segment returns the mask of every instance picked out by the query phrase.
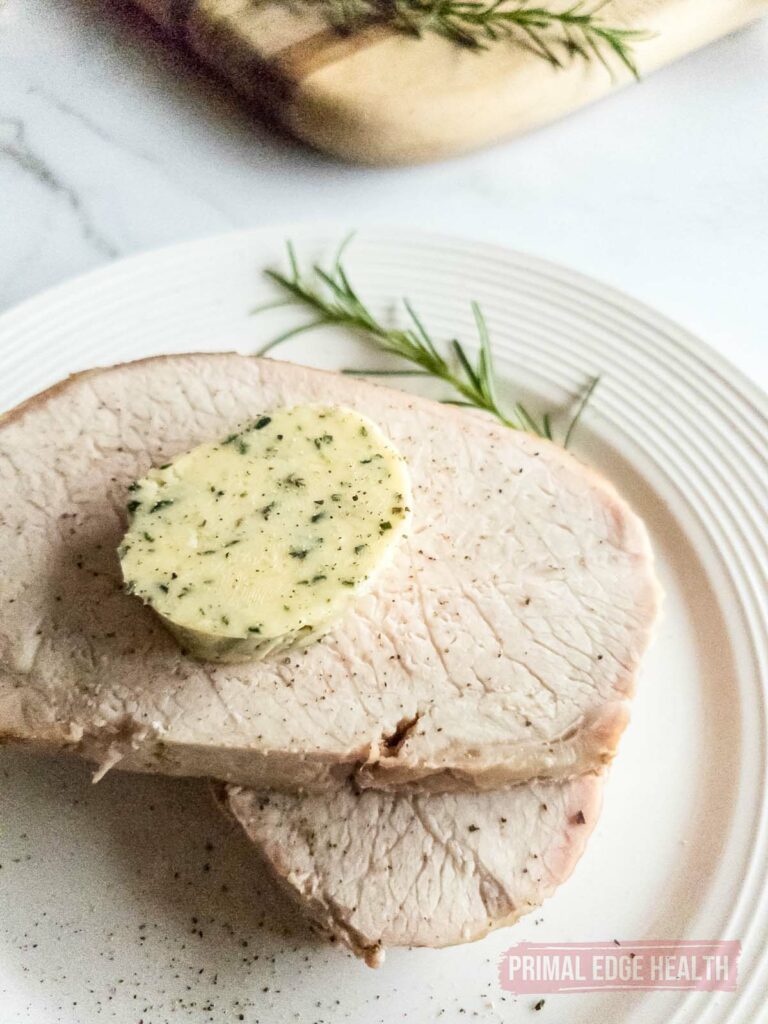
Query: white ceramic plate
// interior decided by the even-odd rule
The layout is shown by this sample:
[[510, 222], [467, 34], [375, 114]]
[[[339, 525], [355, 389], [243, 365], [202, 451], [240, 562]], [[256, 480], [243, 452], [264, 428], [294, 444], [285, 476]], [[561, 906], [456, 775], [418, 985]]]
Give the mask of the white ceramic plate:
[[[743, 377], [685, 332], [624, 296], [563, 269], [497, 248], [408, 231], [366, 230], [352, 244], [346, 261], [362, 294], [381, 312], [398, 296], [409, 296], [438, 336], [474, 340], [469, 299], [480, 301], [492, 331], [498, 365], [511, 395], [523, 395], [537, 408], [564, 405], [595, 372], [604, 376], [575, 441], [575, 450], [616, 482], [650, 525], [668, 598], [661, 630], [643, 674], [633, 718], [611, 775], [603, 818], [573, 878], [537, 913], [475, 945], [442, 951], [394, 951], [378, 973], [318, 942], [260, 876], [246, 842], [212, 807], [203, 783], [112, 775], [93, 788], [83, 765], [4, 751], [0, 760], [0, 1016], [1, 1024], [123, 1022], [257, 1022], [529, 1021], [569, 1024], [756, 1024], [768, 982], [768, 926], [765, 690], [768, 632], [766, 600], [768, 403]], [[0, 407], [7, 407], [74, 370], [162, 352], [235, 348], [248, 353], [303, 314], [299, 309], [251, 316], [252, 307], [275, 293], [260, 275], [265, 265], [281, 262], [287, 236], [305, 257], [331, 253], [344, 231], [330, 228], [291, 228], [231, 235], [134, 258], [51, 291], [0, 318]], [[740, 981], [736, 994], [670, 993], [551, 996], [537, 1013], [531, 997], [503, 997], [497, 982], [497, 959], [513, 940], [564, 941], [684, 938], [742, 940]], [[378, 362], [359, 342], [327, 328], [286, 344], [281, 357], [332, 368]]]

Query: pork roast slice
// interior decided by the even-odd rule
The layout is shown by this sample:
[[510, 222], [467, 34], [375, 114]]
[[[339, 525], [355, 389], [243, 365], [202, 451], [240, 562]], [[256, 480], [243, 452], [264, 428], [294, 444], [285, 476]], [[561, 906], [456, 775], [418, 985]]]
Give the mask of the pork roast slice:
[[[98, 763], [101, 773], [111, 767], [213, 777], [262, 788], [325, 788], [360, 768], [359, 783], [379, 787], [417, 783], [435, 789], [487, 788], [535, 777], [562, 777], [591, 770], [610, 759], [626, 721], [637, 668], [656, 614], [657, 588], [646, 530], [609, 483], [552, 443], [505, 428], [488, 418], [345, 377], [285, 363], [230, 354], [197, 354], [155, 358], [77, 375], [20, 406], [0, 421], [0, 739], [76, 751]], [[414, 487], [413, 531], [375, 585], [329, 635], [305, 650], [247, 665], [204, 665], [185, 656], [146, 606], [123, 591], [116, 549], [125, 528], [129, 484], [149, 469], [274, 407], [316, 401], [355, 407], [377, 422], [409, 461]]]
[[299, 795], [267, 793], [228, 786], [225, 805], [241, 825], [274, 876], [322, 930], [343, 942], [372, 966], [378, 965], [387, 946], [445, 946], [474, 940], [536, 908], [571, 874], [599, 815], [602, 777], [590, 774], [564, 782], [529, 783], [496, 792], [427, 794], [358, 791], [347, 782], [328, 792]]

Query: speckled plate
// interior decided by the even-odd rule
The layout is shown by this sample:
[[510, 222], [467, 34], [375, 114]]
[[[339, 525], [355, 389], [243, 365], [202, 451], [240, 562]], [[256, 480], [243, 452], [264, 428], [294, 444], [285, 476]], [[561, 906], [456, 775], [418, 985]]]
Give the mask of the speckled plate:
[[[612, 772], [603, 817], [575, 876], [537, 913], [471, 947], [392, 952], [380, 972], [368, 970], [345, 953], [320, 943], [265, 881], [245, 840], [212, 806], [204, 783], [111, 775], [94, 787], [83, 765], [6, 751], [0, 756], [0, 1020], [3, 1024], [208, 1022], [259, 1022], [528, 1021], [580, 1024], [756, 1024], [768, 983], [768, 815], [766, 811], [766, 707], [768, 526], [768, 401], [739, 374], [684, 331], [626, 297], [569, 271], [498, 248], [403, 230], [362, 231], [348, 251], [348, 265], [361, 292], [382, 312], [399, 296], [409, 295], [438, 336], [473, 339], [470, 299], [481, 301], [508, 391], [539, 408], [566, 406], [592, 373], [604, 376], [576, 438], [576, 451], [613, 478], [650, 525], [668, 597], [661, 631], [642, 676], [633, 719]], [[51, 291], [0, 317], [0, 406], [5, 408], [76, 369], [175, 350], [254, 349], [303, 313], [283, 309], [253, 317], [251, 308], [274, 294], [259, 272], [282, 258], [286, 236], [308, 257], [331, 253], [343, 229], [295, 227], [225, 236], [134, 258]], [[744, 946], [736, 994], [663, 992], [551, 995], [537, 1013], [531, 997], [502, 996], [497, 984], [497, 959], [513, 940], [565, 941], [650, 939], [740, 939]], [[286, 344], [282, 357], [332, 368], [373, 361], [360, 342], [327, 328]]]

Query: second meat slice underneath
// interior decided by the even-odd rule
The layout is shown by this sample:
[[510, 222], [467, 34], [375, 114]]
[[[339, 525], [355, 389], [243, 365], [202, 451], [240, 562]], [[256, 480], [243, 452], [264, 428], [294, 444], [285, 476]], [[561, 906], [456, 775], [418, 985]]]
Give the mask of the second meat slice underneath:
[[495, 792], [440, 794], [398, 794], [356, 790], [348, 783], [329, 793], [300, 795], [263, 793], [237, 787], [222, 789], [219, 798], [243, 828], [267, 868], [322, 931], [339, 940], [374, 967], [380, 963], [387, 946], [444, 946], [472, 941], [538, 907], [571, 874], [599, 815], [603, 777], [590, 774], [565, 782], [530, 783]]

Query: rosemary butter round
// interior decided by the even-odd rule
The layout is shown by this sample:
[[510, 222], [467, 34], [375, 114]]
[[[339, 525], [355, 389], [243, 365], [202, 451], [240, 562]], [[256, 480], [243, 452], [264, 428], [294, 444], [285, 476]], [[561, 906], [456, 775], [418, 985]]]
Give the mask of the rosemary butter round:
[[131, 522], [118, 552], [126, 588], [152, 607], [190, 655], [203, 659], [232, 662], [252, 660], [284, 647], [310, 642], [338, 620], [383, 567], [410, 519], [410, 479], [404, 459], [374, 423], [348, 408], [302, 405], [266, 412], [218, 443], [202, 444], [133, 484], [128, 509]]

